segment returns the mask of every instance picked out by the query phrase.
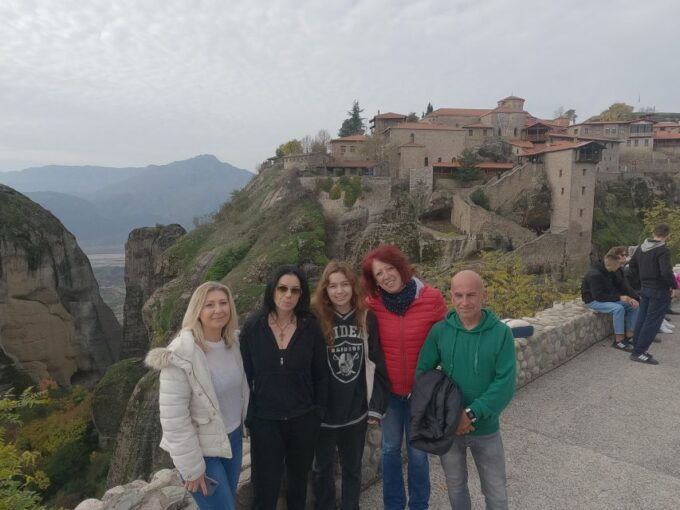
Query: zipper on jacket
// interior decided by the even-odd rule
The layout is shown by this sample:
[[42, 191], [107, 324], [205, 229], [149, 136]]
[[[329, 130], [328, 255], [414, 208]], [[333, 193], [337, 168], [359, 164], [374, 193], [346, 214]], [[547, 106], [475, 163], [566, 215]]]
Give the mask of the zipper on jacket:
[[404, 333], [404, 317], [400, 315], [400, 340], [402, 359], [402, 363], [403, 383], [406, 388], [407, 382], [407, 365], [405, 344]]

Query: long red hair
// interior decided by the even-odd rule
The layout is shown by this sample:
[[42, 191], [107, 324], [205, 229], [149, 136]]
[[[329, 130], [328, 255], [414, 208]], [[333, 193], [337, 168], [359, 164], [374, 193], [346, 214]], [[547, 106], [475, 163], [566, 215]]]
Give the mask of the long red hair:
[[335, 260], [331, 260], [326, 266], [312, 298], [312, 310], [316, 316], [319, 322], [328, 346], [333, 345], [334, 340], [333, 331], [333, 319], [335, 311], [328, 295], [327, 291], [331, 275], [338, 272], [343, 274], [349, 281], [352, 288], [352, 296], [350, 302], [352, 308], [354, 308], [357, 325], [362, 332], [366, 330], [365, 318], [366, 304], [365, 306], [361, 288], [359, 281], [350, 265], [344, 262]]
[[377, 295], [379, 287], [373, 274], [373, 261], [377, 259], [385, 264], [389, 264], [396, 268], [400, 275], [404, 284], [408, 283], [411, 278], [414, 274], [414, 270], [404, 253], [395, 245], [380, 245], [365, 255], [362, 264], [362, 274], [364, 287], [369, 295]]

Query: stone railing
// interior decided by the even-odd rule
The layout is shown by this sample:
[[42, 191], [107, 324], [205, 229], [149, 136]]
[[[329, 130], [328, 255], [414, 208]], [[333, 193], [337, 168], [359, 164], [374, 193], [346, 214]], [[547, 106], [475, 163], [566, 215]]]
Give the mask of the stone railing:
[[[517, 386], [521, 387], [559, 366], [596, 343], [613, 336], [611, 316], [592, 312], [579, 300], [562, 303], [556, 303], [552, 308], [539, 312], [532, 318], [523, 318], [535, 327], [533, 337], [515, 339], [517, 362]], [[164, 469], [154, 474], [149, 483], [139, 480], [108, 490], [101, 499], [89, 499], [80, 503], [74, 510], [194, 510], [198, 508], [183, 487], [175, 470]], [[363, 458], [362, 477], [362, 488], [366, 488], [380, 478], [380, 428], [369, 427]], [[238, 489], [238, 509], [250, 509], [252, 504], [252, 490], [249, 448], [246, 441], [244, 445], [244, 462]], [[336, 475], [341, 472], [336, 465]], [[309, 496], [309, 508], [313, 504]]]

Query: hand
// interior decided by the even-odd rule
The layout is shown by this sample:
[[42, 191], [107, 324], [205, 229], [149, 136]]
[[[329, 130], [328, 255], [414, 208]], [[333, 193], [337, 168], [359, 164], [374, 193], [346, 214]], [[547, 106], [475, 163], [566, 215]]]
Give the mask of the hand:
[[475, 429], [467, 415], [463, 409], [460, 419], [458, 427], [456, 431], [456, 435], [464, 435], [469, 433], [475, 430]]
[[198, 478], [192, 481], [185, 481], [185, 487], [188, 491], [192, 492], [196, 492], [200, 489], [202, 494], [207, 497], [208, 495], [208, 491], [206, 482], [204, 474], [201, 474]]
[[379, 426], [381, 422], [380, 419], [373, 417], [369, 417], [367, 421], [368, 425], [375, 425]]
[[639, 302], [636, 300], [632, 298], [629, 298], [628, 302], [631, 306], [633, 308], [638, 308], [639, 306]]

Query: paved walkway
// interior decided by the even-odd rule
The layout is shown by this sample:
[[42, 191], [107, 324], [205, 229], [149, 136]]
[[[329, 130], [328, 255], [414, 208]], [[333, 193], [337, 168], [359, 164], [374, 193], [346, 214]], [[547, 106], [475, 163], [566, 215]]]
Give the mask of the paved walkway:
[[[663, 342], [649, 349], [661, 363], [657, 367], [631, 362], [627, 354], [613, 349], [607, 341], [597, 344], [564, 365], [522, 388], [503, 415], [502, 430], [506, 453], [510, 508], [518, 510], [578, 509], [591, 510], [680, 510], [680, 316], [673, 316], [678, 333], [659, 335]], [[434, 456], [431, 460], [432, 495], [430, 508], [434, 510], [449, 509], [444, 479], [438, 459]], [[376, 484], [362, 495], [362, 508], [382, 509], [382, 484]], [[485, 509], [475, 468], [470, 460], [470, 485], [474, 509]]]

